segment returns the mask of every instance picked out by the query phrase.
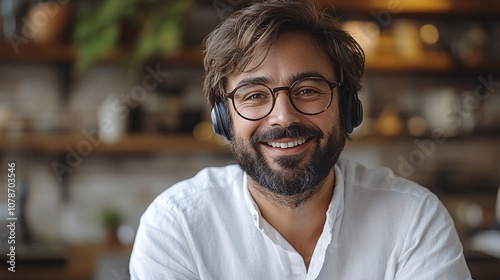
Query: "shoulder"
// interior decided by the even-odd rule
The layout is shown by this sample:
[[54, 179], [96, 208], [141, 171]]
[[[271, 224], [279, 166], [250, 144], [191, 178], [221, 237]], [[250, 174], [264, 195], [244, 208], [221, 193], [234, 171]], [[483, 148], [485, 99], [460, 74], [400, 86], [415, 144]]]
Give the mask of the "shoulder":
[[241, 186], [244, 174], [239, 165], [229, 165], [222, 167], [208, 167], [201, 170], [194, 176], [188, 179], [179, 182], [168, 188], [156, 197], [149, 208], [154, 208], [158, 210], [166, 210], [173, 214], [177, 212], [193, 211], [193, 209], [204, 210], [199, 207], [205, 204], [216, 205], [220, 202], [221, 203], [227, 198], [236, 193], [242, 192]]
[[340, 176], [343, 180], [344, 188], [344, 211], [350, 221], [360, 227], [365, 228], [389, 227], [393, 229], [394, 239], [399, 238], [405, 239], [410, 232], [412, 237], [425, 232], [425, 228], [431, 228], [437, 225], [447, 225], [449, 230], [453, 230], [453, 224], [447, 210], [436, 195], [426, 188], [410, 180], [395, 175], [390, 169], [385, 167], [375, 168], [368, 168], [358, 163], [347, 161], [340, 161], [337, 166], [340, 170]]
[[427, 209], [426, 215], [434, 215], [444, 211], [444, 208], [438, 197], [428, 189], [412, 181], [394, 174], [391, 169], [386, 167], [368, 168], [358, 163], [343, 160], [339, 162], [337, 166], [340, 170], [342, 180], [344, 185], [344, 197], [346, 207], [357, 213], [364, 215], [371, 213], [369, 215], [391, 217], [397, 220], [411, 219], [425, 208]]
[[195, 258], [199, 256], [201, 246], [205, 247], [208, 242], [207, 238], [218, 236], [219, 227], [213, 226], [215, 222], [220, 222], [224, 207], [228, 207], [231, 198], [243, 192], [242, 184], [243, 180], [243, 173], [238, 166], [230, 165], [231, 166], [205, 168], [191, 178], [178, 182], [158, 195], [142, 215], [136, 237], [130, 263], [131, 273], [138, 278], [157, 279], [193, 279], [198, 278]]
[[377, 192], [398, 194], [404, 196], [419, 198], [423, 196], [433, 196], [432, 192], [415, 182], [399, 176], [395, 175], [390, 168], [386, 167], [369, 168], [359, 163], [343, 159], [339, 161], [337, 165], [343, 178], [346, 191], [359, 191], [377, 193]]

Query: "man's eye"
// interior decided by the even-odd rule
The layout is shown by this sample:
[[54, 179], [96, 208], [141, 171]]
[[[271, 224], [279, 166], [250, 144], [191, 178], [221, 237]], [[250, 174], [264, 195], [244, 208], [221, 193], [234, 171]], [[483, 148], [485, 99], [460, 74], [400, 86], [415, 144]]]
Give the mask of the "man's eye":
[[303, 89], [298, 93], [303, 94], [307, 94], [305, 95], [310, 94], [316, 93], [315, 92], [315, 91], [311, 89]]
[[264, 95], [262, 93], [258, 92], [253, 92], [255, 93], [248, 94], [246, 98], [245, 99], [245, 100], [260, 99], [264, 98]]
[[256, 101], [261, 100], [266, 98], [266, 95], [262, 93], [258, 92], [254, 92], [254, 93], [247, 94], [245, 98], [244, 97], [244, 101]]
[[312, 88], [303, 88], [299, 90], [298, 90], [296, 94], [299, 95], [313, 95], [321, 93], [319, 91]]

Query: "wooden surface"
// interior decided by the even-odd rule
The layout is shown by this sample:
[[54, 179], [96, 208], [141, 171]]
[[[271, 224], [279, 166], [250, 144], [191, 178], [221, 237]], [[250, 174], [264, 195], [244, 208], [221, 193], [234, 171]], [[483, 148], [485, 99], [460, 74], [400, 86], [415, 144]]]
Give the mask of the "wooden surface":
[[[444, 52], [426, 51], [417, 59], [409, 59], [393, 54], [378, 53], [371, 55], [367, 55], [365, 67], [366, 71], [404, 71], [408, 72], [419, 71], [444, 72], [456, 71], [457, 69], [484, 70], [493, 71], [498, 70], [498, 61], [493, 61], [485, 58], [483, 62], [473, 66], [465, 66], [457, 65], [449, 53]], [[0, 43], [0, 62], [19, 62], [42, 63], [72, 63], [76, 61], [77, 52], [74, 47], [65, 45], [38, 46], [33, 44], [19, 45], [18, 50], [6, 43]], [[159, 63], [175, 65], [193, 66], [202, 67], [203, 55], [201, 49], [191, 49], [181, 51], [173, 56], [151, 59], [151, 63]], [[119, 62], [122, 52], [117, 51], [113, 54], [103, 59], [104, 62]]]
[[358, 0], [317, 0], [325, 7], [338, 11], [350, 11], [360, 13], [365, 13], [387, 11], [396, 14], [438, 14], [436, 15], [446, 14], [475, 15], [479, 14], [492, 16], [499, 15], [500, 9], [497, 0], [477, 0], [473, 1], [453, 0], [401, 0], [397, 1], [391, 0], [372, 0], [368, 1]]
[[0, 135], [0, 151], [17, 152], [54, 153], [71, 153], [71, 151], [85, 155], [95, 153], [159, 153], [163, 152], [176, 153], [192, 153], [207, 152], [212, 153], [229, 152], [228, 146], [214, 137], [213, 139], [206, 141], [198, 141], [192, 136], [188, 134], [128, 134], [116, 143], [108, 144], [81, 134], [66, 134], [62, 133], [46, 134], [42, 134], [32, 133], [13, 136]]

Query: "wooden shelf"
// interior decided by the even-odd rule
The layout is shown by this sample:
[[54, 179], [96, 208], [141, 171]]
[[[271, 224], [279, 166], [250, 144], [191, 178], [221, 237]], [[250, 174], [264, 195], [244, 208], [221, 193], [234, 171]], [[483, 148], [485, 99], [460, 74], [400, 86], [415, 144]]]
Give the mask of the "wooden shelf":
[[318, 0], [323, 6], [335, 12], [351, 12], [370, 15], [373, 13], [387, 12], [394, 15], [398, 14], [402, 14], [406, 15], [410, 14], [419, 15], [423, 14], [452, 15], [475, 15], [494, 16], [499, 14], [500, 10], [497, 0], [479, 0], [475, 1], [451, 0], [403, 0], [399, 1], [389, 0], [373, 0], [369, 1], [343, 0]]
[[46, 45], [24, 44], [20, 44], [16, 46], [4, 42], [0, 44], [0, 61], [19, 62], [74, 62], [76, 55], [76, 50], [74, 47], [67, 45]]
[[[202, 152], [215, 153], [230, 153], [229, 145], [219, 138], [214, 137], [207, 141], [200, 141], [188, 134], [155, 134], [151, 133], [129, 134], [125, 136], [119, 141], [113, 144], [108, 144], [92, 139], [88, 138], [81, 134], [65, 134], [61, 133], [43, 134], [34, 133], [15, 136], [0, 135], [0, 151], [13, 152], [55, 153], [81, 150], [90, 153], [159, 153], [163, 152], [174, 153], [185, 153], [185, 154]], [[358, 138], [354, 136], [353, 141], [348, 141], [348, 146], [357, 146], [374, 145], [378, 146], [389, 145], [400, 143], [404, 144], [409, 143], [417, 139], [429, 139], [430, 136], [415, 137], [407, 136], [369, 136]], [[473, 137], [463, 136], [449, 137], [445, 140], [448, 142], [468, 142], [473, 141], [483, 145], [487, 145], [497, 143], [500, 139], [500, 135], [484, 135]]]
[[0, 151], [11, 152], [61, 153], [67, 153], [71, 151], [75, 151], [85, 155], [95, 153], [160, 153], [164, 152], [173, 153], [197, 153], [201, 152], [214, 153], [225, 153], [229, 152], [228, 146], [217, 140], [199, 141], [189, 134], [131, 134], [127, 135], [117, 142], [113, 144], [107, 144], [96, 140], [88, 138], [81, 134], [34, 134], [23, 134], [16, 136], [8, 136], [4, 135], [0, 136]]
[[473, 134], [475, 135], [463, 136], [449, 136], [445, 138], [444, 142], [438, 143], [433, 140], [432, 135], [425, 135], [418, 137], [406, 135], [388, 136], [377, 135], [369, 136], [361, 136], [352, 135], [352, 140], [346, 142], [346, 147], [351, 147], [351, 148], [371, 146], [386, 147], [404, 146], [408, 145], [414, 145], [415, 140], [421, 140], [419, 141], [429, 140], [433, 141], [438, 145], [451, 144], [455, 143], [462, 144], [468, 143], [483, 147], [494, 146], [500, 142], [500, 135], [496, 134]]
[[[193, 49], [183, 49], [173, 54], [168, 56], [158, 57], [154, 57], [149, 60], [149, 63], [153, 63], [174, 64], [186, 66], [202, 66], [203, 59], [202, 50], [197, 48]], [[102, 58], [102, 61], [105, 62], [115, 63], [122, 62], [126, 56], [126, 49], [118, 49]], [[73, 59], [76, 60], [76, 54]]]
[[[411, 59], [399, 56], [391, 53], [373, 54], [367, 54], [365, 68], [368, 71], [405, 71], [409, 72], [416, 71], [447, 72], [461, 70], [459, 69], [475, 71], [485, 70], [490, 72], [499, 70], [498, 63], [493, 63], [489, 61], [473, 67], [468, 67], [459, 65], [455, 62], [450, 54], [446, 52], [428, 51], [423, 53], [421, 57]], [[17, 52], [11, 45], [4, 43], [0, 45], [0, 62], [16, 62], [49, 63], [59, 63], [64, 62], [71, 63], [75, 62], [77, 55], [76, 48], [68, 45], [41, 46], [30, 44], [20, 45]], [[172, 56], [153, 59], [149, 63], [159, 63], [190, 66], [202, 66], [203, 56], [201, 49], [186, 49]], [[105, 62], [118, 62], [124, 51], [118, 51], [102, 60]]]
[[366, 56], [366, 60], [365, 67], [367, 71], [440, 71], [442, 72], [451, 71], [455, 68], [455, 64], [452, 58], [448, 53], [442, 52], [426, 52], [422, 54], [422, 57], [414, 58], [414, 59], [402, 57], [395, 55], [384, 54], [382, 55], [375, 54]]
[[[78, 53], [76, 46], [66, 45], [47, 45], [25, 44], [21, 44], [14, 46], [6, 42], [2, 43], [0, 43], [0, 61], [9, 62], [29, 62], [34, 63], [38, 62], [45, 63], [60, 63], [62, 62], [75, 63]], [[200, 66], [202, 65], [203, 56], [201, 49], [185, 49], [176, 54], [166, 57], [156, 59], [152, 59], [152, 61], [170, 64], [176, 64]], [[103, 58], [103, 62], [117, 62], [121, 61], [125, 50], [118, 50]]]
[[198, 66], [202, 67], [203, 65], [203, 59], [204, 57], [201, 49], [187, 49], [175, 54], [170, 56], [151, 60], [153, 62], [157, 62], [167, 64], [176, 64], [194, 66]]

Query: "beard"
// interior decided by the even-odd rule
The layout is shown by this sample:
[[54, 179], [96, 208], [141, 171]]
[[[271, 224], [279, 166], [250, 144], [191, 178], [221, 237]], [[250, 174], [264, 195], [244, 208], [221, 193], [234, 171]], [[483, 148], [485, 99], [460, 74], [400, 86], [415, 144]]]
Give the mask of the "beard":
[[[262, 191], [281, 203], [285, 202], [289, 206], [296, 207], [309, 200], [319, 191], [321, 184], [326, 178], [337, 161], [345, 144], [345, 136], [337, 129], [341, 126], [334, 126], [332, 130], [326, 134], [326, 143], [321, 147], [320, 142], [325, 136], [321, 130], [298, 124], [285, 128], [273, 128], [262, 132], [258, 131], [251, 136], [249, 146], [242, 138], [234, 137], [230, 147], [237, 162], [253, 181], [262, 187]], [[304, 138], [314, 142], [313, 152], [289, 156], [278, 156], [268, 159], [281, 168], [273, 169], [263, 156], [260, 146], [264, 143], [281, 138]]]

